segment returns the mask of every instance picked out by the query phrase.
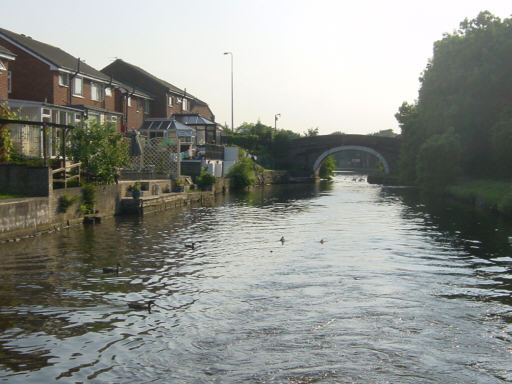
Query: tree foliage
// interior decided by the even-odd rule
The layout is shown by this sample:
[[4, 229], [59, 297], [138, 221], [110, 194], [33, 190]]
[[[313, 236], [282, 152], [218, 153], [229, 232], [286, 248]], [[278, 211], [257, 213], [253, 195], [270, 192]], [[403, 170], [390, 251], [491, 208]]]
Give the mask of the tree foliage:
[[443, 189], [448, 185], [456, 180], [460, 174], [460, 139], [453, 128], [442, 134], [437, 134], [432, 136], [423, 143], [418, 154], [417, 164], [418, 184], [427, 189], [432, 189], [436, 190]]
[[70, 141], [70, 154], [74, 161], [82, 163], [82, 168], [96, 181], [103, 184], [112, 184], [117, 180], [119, 173], [119, 168], [127, 165], [129, 159], [128, 152], [128, 144], [123, 138], [122, 134], [116, 132], [115, 126], [110, 124], [102, 124], [94, 121], [87, 126], [78, 126], [72, 130]]
[[234, 131], [236, 133], [228, 134], [227, 141], [229, 145], [236, 145], [257, 156], [259, 164], [266, 168], [287, 168], [290, 166], [286, 162], [286, 155], [294, 138], [301, 136], [293, 131], [280, 129], [277, 130], [258, 121], [256, 124], [252, 123], [244, 123]]
[[303, 132], [303, 134], [305, 137], [309, 137], [318, 136], [319, 134], [319, 128], [317, 127], [315, 128], [309, 128], [307, 131]]
[[336, 163], [334, 159], [331, 155], [330, 155], [325, 158], [320, 167], [319, 174], [319, 178], [324, 179], [331, 180], [333, 176], [334, 172], [336, 168]]
[[444, 35], [442, 39], [434, 43], [434, 54], [420, 78], [421, 83], [418, 100], [413, 104], [403, 103], [396, 116], [402, 130], [402, 142], [401, 165], [403, 179], [425, 183], [433, 177], [432, 173], [427, 176], [423, 172], [435, 172], [436, 166], [429, 167], [425, 163], [429, 153], [448, 149], [445, 144], [457, 140], [458, 147], [451, 150], [460, 151], [457, 160], [454, 156], [442, 158], [444, 166], [436, 169], [440, 172], [438, 180], [443, 181], [448, 168], [450, 173], [459, 167], [455, 162], [460, 160], [460, 169], [465, 176], [473, 177], [488, 176], [512, 176], [510, 157], [503, 143], [510, 139], [509, 121], [512, 117], [512, 19], [501, 20], [485, 10], [472, 20], [464, 20], [457, 31]]

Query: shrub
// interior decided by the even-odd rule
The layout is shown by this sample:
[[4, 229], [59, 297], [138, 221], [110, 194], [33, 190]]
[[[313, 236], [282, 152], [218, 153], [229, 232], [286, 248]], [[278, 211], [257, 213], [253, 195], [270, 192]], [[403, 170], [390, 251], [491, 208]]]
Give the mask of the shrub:
[[444, 133], [435, 135], [429, 138], [421, 147], [418, 155], [417, 166], [418, 184], [427, 189], [433, 190], [436, 189], [443, 189], [449, 184], [455, 182], [461, 171], [460, 166], [460, 140], [452, 127]]
[[70, 207], [78, 200], [78, 196], [75, 196], [71, 197], [66, 193], [59, 198], [58, 209], [59, 213], [65, 213], [68, 209]]
[[197, 176], [195, 181], [198, 186], [201, 190], [204, 190], [211, 186], [215, 184], [216, 180], [215, 176], [211, 175], [203, 168], [201, 170], [200, 176]]
[[94, 206], [96, 202], [96, 190], [93, 184], [87, 183], [89, 184], [84, 184], [82, 187], [82, 201], [80, 207], [80, 211], [85, 214], [90, 214], [94, 213]]
[[228, 174], [228, 178], [232, 179], [233, 183], [233, 187], [236, 189], [242, 189], [246, 187], [250, 186], [256, 183], [256, 179], [254, 169], [255, 165], [251, 159], [244, 157], [242, 157], [230, 170]]

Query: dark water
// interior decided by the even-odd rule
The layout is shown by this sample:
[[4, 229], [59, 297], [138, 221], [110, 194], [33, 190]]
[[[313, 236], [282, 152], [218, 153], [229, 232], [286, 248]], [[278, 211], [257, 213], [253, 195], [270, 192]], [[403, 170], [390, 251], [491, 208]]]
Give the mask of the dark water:
[[[479, 215], [449, 204], [420, 203], [413, 190], [372, 186], [351, 177], [338, 177], [333, 184], [284, 186], [258, 190], [242, 196], [232, 195], [215, 207], [187, 209], [140, 218], [122, 218], [83, 230], [77, 228], [19, 243], [0, 245], [2, 267], [0, 273], [0, 381], [15, 383], [479, 383], [512, 383], [512, 251], [507, 239], [512, 229], [498, 219]], [[127, 302], [152, 300], [156, 303], [151, 312], [129, 310]], [[120, 262], [120, 275], [102, 273], [102, 268]], [[195, 250], [183, 246], [196, 241]]]

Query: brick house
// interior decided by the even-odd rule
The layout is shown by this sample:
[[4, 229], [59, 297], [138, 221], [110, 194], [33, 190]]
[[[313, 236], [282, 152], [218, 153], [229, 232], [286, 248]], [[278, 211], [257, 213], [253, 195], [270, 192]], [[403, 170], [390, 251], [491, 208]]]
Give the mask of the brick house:
[[151, 104], [154, 99], [154, 96], [131, 85], [130, 86], [115, 79], [113, 80], [114, 88], [115, 110], [123, 114], [122, 121], [122, 131], [133, 130], [137, 130], [142, 125], [144, 120], [150, 116]]
[[11, 73], [9, 69], [9, 62], [13, 61], [16, 56], [11, 51], [4, 47], [0, 45], [0, 99], [7, 99], [9, 95], [10, 91], [10, 85]]
[[102, 72], [120, 81], [133, 85], [154, 97], [150, 104], [151, 108], [149, 115], [152, 118], [169, 118], [172, 114], [189, 113], [197, 113], [210, 120], [214, 121], [215, 118], [207, 103], [202, 101], [173, 85], [165, 81], [160, 79], [139, 67], [126, 62], [120, 59], [119, 58], [101, 70]]
[[[82, 117], [89, 118], [95, 118], [102, 122], [109, 121], [121, 127], [120, 119], [123, 115], [115, 110], [114, 84], [110, 77], [88, 65], [88, 64], [56, 47], [43, 43], [23, 34], [19, 34], [0, 28], [0, 44], [16, 55], [16, 60], [9, 66], [11, 87], [9, 99], [29, 101], [44, 103], [46, 107], [50, 105], [59, 106], [70, 106], [82, 112]], [[74, 121], [61, 121], [67, 114], [57, 114], [51, 116], [50, 121], [55, 123], [68, 124]]]

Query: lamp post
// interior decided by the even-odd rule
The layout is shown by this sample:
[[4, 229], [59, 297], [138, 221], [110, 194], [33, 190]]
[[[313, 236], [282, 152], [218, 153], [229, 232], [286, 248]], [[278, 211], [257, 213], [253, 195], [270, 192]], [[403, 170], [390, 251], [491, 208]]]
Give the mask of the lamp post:
[[277, 114], [275, 114], [275, 133], [277, 133], [277, 122], [278, 118], [282, 115], [279, 113]]
[[234, 117], [233, 94], [233, 53], [231, 52], [224, 52], [224, 55], [230, 55], [231, 59], [231, 124], [232, 132], [234, 132]]

